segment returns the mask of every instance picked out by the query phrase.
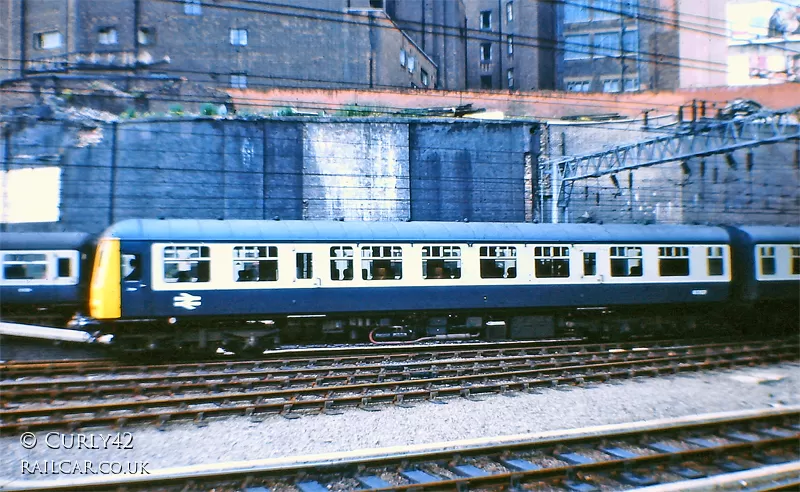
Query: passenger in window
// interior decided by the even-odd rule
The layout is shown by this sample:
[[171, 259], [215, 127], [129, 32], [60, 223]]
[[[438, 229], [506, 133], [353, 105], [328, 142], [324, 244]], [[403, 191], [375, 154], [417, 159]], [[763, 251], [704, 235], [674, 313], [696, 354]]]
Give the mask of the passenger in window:
[[354, 273], [354, 269], [352, 267], [348, 267], [343, 271], [344, 280], [353, 280]]
[[124, 281], [137, 281], [141, 279], [141, 275], [140, 260], [137, 254], [130, 259], [129, 264], [130, 272], [125, 276]]
[[516, 278], [516, 268], [514, 267], [509, 267], [507, 271], [507, 278]]
[[387, 279], [387, 269], [383, 267], [378, 267], [380, 268], [376, 268], [374, 277], [372, 278], [375, 280], [383, 280]]
[[194, 280], [190, 272], [185, 270], [183, 271], [179, 271], [178, 273], [177, 282], [193, 282]]
[[439, 266], [435, 266], [434, 271], [433, 278], [438, 279], [444, 279], [445, 277], [444, 271], [443, 267]]

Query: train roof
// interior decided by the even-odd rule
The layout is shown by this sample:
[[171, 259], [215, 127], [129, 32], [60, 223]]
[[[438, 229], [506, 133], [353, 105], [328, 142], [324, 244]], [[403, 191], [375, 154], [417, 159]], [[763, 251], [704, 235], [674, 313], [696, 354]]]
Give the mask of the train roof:
[[735, 228], [738, 232], [735, 236], [740, 240], [751, 244], [762, 243], [785, 243], [800, 244], [800, 227], [780, 226], [740, 226]]
[[245, 220], [131, 219], [113, 225], [103, 233], [103, 237], [115, 237], [127, 240], [180, 241], [245, 241], [350, 242], [412, 242], [416, 241], [439, 242], [498, 242], [603, 243], [615, 242], [634, 243], [728, 243], [729, 237], [725, 229], [716, 227], [676, 225], [566, 224], [429, 222], [266, 221]]
[[88, 233], [66, 232], [4, 232], [0, 234], [0, 249], [7, 250], [31, 250], [46, 249], [51, 250], [55, 249], [78, 250], [87, 245], [90, 241], [92, 236]]

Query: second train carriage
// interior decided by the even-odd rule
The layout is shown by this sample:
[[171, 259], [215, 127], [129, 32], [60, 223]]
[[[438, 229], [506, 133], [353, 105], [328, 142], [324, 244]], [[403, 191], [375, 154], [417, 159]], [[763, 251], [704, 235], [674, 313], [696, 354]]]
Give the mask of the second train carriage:
[[644, 315], [705, 312], [730, 300], [731, 258], [728, 233], [724, 228], [700, 226], [410, 222], [406, 223], [362, 222], [165, 220], [127, 220], [111, 227], [100, 236], [90, 296], [91, 315], [115, 331], [143, 335], [149, 325], [133, 321], [156, 321], [160, 327], [145, 336], [175, 336], [184, 339], [215, 321], [240, 320], [251, 324], [201, 332], [202, 341], [228, 336], [257, 337], [261, 326], [279, 326], [290, 337], [293, 330], [313, 326], [327, 332], [344, 331], [359, 339], [374, 331], [375, 325], [411, 327], [415, 334], [442, 334], [458, 330], [483, 332], [490, 320], [505, 320], [509, 331], [493, 332], [496, 337], [532, 338], [552, 335], [560, 324], [580, 325], [581, 312], [593, 311], [637, 321]]
[[91, 236], [85, 233], [17, 233], [5, 232], [0, 235], [0, 314], [4, 320], [29, 320], [61, 326], [76, 313], [87, 311], [88, 278], [91, 273], [91, 256], [93, 252], [93, 242]]

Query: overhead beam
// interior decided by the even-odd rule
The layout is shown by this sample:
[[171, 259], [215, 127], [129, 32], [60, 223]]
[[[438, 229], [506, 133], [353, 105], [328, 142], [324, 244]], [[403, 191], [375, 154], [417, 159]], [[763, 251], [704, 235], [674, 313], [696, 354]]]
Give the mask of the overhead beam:
[[559, 168], [561, 181], [565, 182], [598, 177], [624, 171], [676, 161], [735, 151], [735, 150], [800, 138], [800, 124], [798, 124], [796, 113], [800, 108], [793, 108], [788, 110], [769, 112], [762, 112], [739, 119], [711, 123], [701, 122], [694, 123], [690, 128], [677, 130], [676, 134], [624, 145], [600, 152], [555, 160], [544, 164], [545, 168]]

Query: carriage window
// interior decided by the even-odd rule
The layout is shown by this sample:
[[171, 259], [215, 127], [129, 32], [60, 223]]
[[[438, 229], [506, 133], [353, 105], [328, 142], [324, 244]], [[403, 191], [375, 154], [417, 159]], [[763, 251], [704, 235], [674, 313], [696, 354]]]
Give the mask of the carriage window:
[[708, 276], [719, 276], [724, 275], [723, 247], [707, 247], [707, 258]]
[[791, 275], [800, 275], [800, 246], [790, 246], [791, 254], [790, 260], [791, 262], [790, 268]]
[[208, 282], [210, 279], [210, 256], [209, 247], [205, 246], [168, 246], [164, 248], [164, 280], [169, 283], [180, 282], [178, 283], [191, 282]]
[[313, 276], [312, 257], [312, 253], [296, 253], [296, 279], [311, 279]]
[[689, 247], [659, 247], [659, 276], [689, 276]]
[[642, 247], [610, 247], [610, 255], [611, 277], [641, 277], [643, 272], [642, 255]]
[[58, 258], [57, 267], [57, 274], [59, 278], [67, 277], [71, 276], [71, 258]]
[[6, 254], [4, 257], [3, 274], [5, 279], [12, 280], [39, 280], [47, 278], [47, 258], [45, 254]]
[[569, 277], [569, 248], [562, 246], [538, 246], [534, 248], [535, 270], [535, 276], [538, 278], [558, 278]]
[[391, 280], [402, 279], [402, 248], [398, 246], [370, 246], [361, 248], [361, 257], [362, 279], [367, 280]]
[[480, 249], [480, 270], [481, 278], [516, 278], [516, 247], [506, 246], [482, 246]]
[[776, 269], [775, 247], [760, 247], [760, 257], [761, 271], [762, 275], [775, 275]]
[[457, 279], [461, 278], [461, 248], [456, 246], [424, 246], [422, 249], [422, 276], [426, 279]]
[[584, 272], [584, 276], [592, 276], [596, 275], [596, 252], [584, 252], [583, 255]]
[[251, 282], [274, 281], [278, 281], [278, 254], [277, 247], [273, 246], [240, 246], [234, 248], [234, 280], [237, 282]]
[[330, 247], [330, 254], [331, 280], [340, 281], [353, 279], [354, 265], [353, 266], [354, 249], [351, 247]]

